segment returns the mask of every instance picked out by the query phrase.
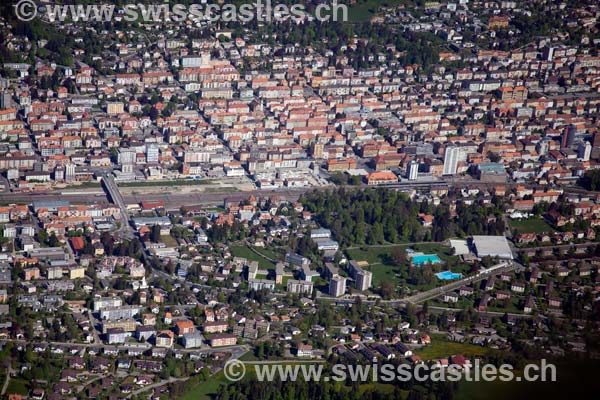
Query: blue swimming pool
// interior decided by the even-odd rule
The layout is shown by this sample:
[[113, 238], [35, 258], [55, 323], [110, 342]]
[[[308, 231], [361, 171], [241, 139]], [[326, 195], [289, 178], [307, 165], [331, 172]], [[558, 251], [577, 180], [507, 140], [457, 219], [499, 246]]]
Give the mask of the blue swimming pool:
[[436, 275], [438, 279], [443, 280], [453, 280], [462, 278], [462, 274], [460, 273], [454, 273], [450, 271], [444, 271], [442, 272], [436, 274]]
[[441, 263], [441, 259], [435, 254], [414, 254], [411, 259], [413, 264], [413, 265], [417, 266], [429, 263], [433, 264], [437, 264]]

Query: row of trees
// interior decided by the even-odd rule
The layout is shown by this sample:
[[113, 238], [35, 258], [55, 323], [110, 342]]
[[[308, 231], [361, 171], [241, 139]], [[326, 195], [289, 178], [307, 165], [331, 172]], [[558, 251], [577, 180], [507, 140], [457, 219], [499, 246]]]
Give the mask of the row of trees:
[[579, 182], [581, 186], [589, 190], [593, 191], [600, 190], [600, 170], [590, 170], [585, 173], [581, 178]]
[[[263, 400], [382, 400], [417, 400], [431, 398], [442, 400], [449, 400], [454, 398], [454, 392], [457, 387], [457, 383], [433, 382], [423, 385], [416, 382], [391, 382], [394, 389], [390, 390], [380, 385], [371, 385], [365, 390], [360, 390], [360, 382], [348, 382], [344, 383], [332, 382], [322, 380], [318, 382], [309, 382], [299, 379], [293, 382], [285, 381], [260, 382], [254, 379], [245, 379], [233, 385], [221, 386], [215, 398], [219, 400], [241, 399], [252, 400], [258, 399]], [[399, 363], [399, 361], [392, 361], [392, 363]], [[404, 395], [403, 391], [409, 393]]]
[[[487, 207], [483, 207], [479, 204], [467, 205], [459, 202], [456, 207], [456, 217], [452, 216], [449, 204], [432, 205], [427, 202], [414, 202], [406, 194], [384, 189], [348, 190], [341, 188], [333, 191], [314, 191], [305, 195], [301, 200], [304, 206], [315, 215], [318, 223], [331, 229], [337, 239], [343, 246], [368, 244], [372, 245], [386, 243], [433, 241], [439, 242], [451, 237], [464, 237], [470, 235], [488, 234], [493, 235], [503, 233], [505, 228], [499, 201]], [[425, 228], [420, 224], [419, 213], [434, 215], [434, 221], [431, 228]]]

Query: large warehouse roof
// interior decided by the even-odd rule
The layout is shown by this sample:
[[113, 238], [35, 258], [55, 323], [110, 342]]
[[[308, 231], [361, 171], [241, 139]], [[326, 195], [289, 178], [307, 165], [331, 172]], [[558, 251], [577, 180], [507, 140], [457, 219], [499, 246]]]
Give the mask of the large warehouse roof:
[[513, 255], [507, 240], [504, 236], [473, 236], [473, 242], [478, 256], [482, 257], [486, 256], [497, 257], [505, 259], [513, 259]]

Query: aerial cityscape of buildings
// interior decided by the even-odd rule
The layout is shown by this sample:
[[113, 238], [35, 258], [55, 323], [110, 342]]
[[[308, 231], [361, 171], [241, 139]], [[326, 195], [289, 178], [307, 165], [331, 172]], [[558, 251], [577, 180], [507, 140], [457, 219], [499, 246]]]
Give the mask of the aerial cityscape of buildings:
[[[358, 0], [348, 2], [351, 23], [292, 22], [212, 24], [206, 20], [127, 22], [22, 21], [3, 10], [0, 28], [0, 399], [90, 399], [273, 398], [284, 382], [258, 392], [223, 381], [223, 368], [228, 359], [253, 363], [315, 361], [329, 363], [388, 362], [466, 367], [479, 359], [519, 364], [543, 359], [597, 363], [600, 352], [600, 4], [593, 1], [458, 1], [444, 2]], [[375, 394], [396, 399], [467, 398], [461, 387], [412, 383], [397, 383], [393, 393], [372, 383]], [[340, 385], [338, 399], [352, 398], [350, 385]]]

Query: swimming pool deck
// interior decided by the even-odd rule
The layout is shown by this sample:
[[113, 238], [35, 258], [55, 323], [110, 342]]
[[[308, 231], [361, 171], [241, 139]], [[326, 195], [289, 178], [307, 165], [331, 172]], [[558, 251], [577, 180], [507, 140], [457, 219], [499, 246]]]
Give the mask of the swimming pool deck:
[[444, 271], [436, 274], [436, 277], [441, 280], [454, 280], [463, 278], [461, 273], [454, 273], [450, 271]]

